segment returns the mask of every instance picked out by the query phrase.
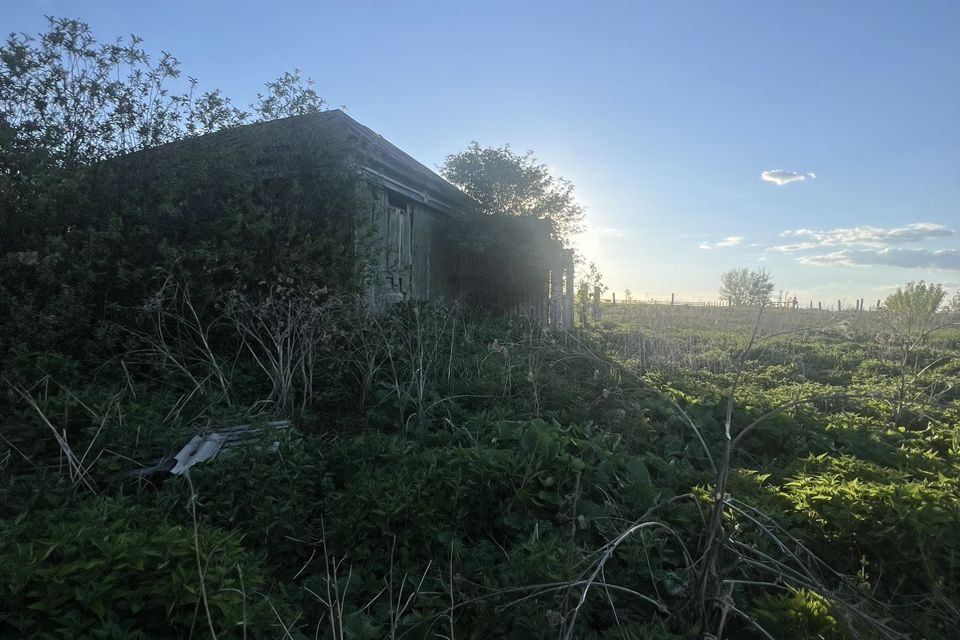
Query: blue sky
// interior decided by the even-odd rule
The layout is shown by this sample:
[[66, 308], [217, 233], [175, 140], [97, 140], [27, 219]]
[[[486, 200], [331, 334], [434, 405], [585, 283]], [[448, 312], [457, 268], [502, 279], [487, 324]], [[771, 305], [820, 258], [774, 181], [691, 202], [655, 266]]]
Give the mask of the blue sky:
[[714, 298], [720, 273], [733, 266], [767, 267], [779, 286], [804, 300], [877, 299], [899, 283], [923, 278], [960, 289], [960, 3], [931, 1], [695, 2], [367, 2], [140, 2], [33, 0], [0, 6], [0, 31], [41, 32], [45, 14], [84, 19], [102, 41], [131, 32], [143, 37], [148, 50], [172, 52], [204, 88], [219, 87], [241, 104], [249, 102], [263, 83], [296, 66], [316, 81], [319, 93], [432, 168], [476, 138], [483, 145], [511, 144], [518, 152], [531, 148], [539, 159], [576, 185], [590, 228], [576, 243], [600, 267], [613, 291], [631, 288], [636, 297]]

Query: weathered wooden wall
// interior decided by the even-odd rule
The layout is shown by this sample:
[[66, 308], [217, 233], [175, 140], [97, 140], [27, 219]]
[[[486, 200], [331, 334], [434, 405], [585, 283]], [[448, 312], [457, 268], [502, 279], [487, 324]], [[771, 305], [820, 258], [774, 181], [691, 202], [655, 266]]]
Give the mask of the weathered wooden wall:
[[392, 302], [419, 301], [454, 297], [454, 292], [445, 286], [445, 248], [441, 231], [444, 227], [446, 214], [381, 187], [376, 187], [373, 213], [375, 262], [373, 283], [368, 293], [368, 301], [379, 310]]

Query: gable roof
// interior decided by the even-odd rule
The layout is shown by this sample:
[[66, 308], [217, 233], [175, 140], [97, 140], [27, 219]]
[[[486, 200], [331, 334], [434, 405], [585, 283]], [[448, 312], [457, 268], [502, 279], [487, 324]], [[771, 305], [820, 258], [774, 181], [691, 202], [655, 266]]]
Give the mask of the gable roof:
[[477, 204], [474, 200], [433, 171], [371, 129], [353, 119], [341, 110], [331, 110], [319, 114], [345, 131], [360, 143], [362, 157], [365, 161], [365, 168], [372, 176], [387, 180], [386, 186], [403, 190], [405, 186], [416, 185], [420, 187], [419, 193], [411, 194], [407, 193], [423, 203], [443, 210], [458, 209], [469, 209]]
[[206, 151], [244, 155], [252, 153], [254, 147], [274, 154], [278, 159], [276, 166], [264, 167], [265, 171], [284, 174], [296, 171], [311, 171], [310, 167], [293, 167], [284, 164], [282, 158], [291, 154], [292, 150], [301, 150], [331, 131], [345, 135], [356, 146], [362, 167], [369, 178], [410, 198], [446, 213], [461, 213], [471, 210], [476, 204], [474, 200], [427, 167], [369, 128], [361, 124], [339, 109], [288, 117], [275, 120], [243, 125], [177, 141], [125, 156], [129, 158], [155, 159], [160, 156], [169, 159]]

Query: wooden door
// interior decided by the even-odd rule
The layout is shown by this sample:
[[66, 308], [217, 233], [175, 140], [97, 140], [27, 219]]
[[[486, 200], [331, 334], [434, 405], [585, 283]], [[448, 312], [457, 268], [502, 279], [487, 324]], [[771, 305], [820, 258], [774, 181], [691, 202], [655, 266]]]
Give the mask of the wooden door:
[[406, 301], [412, 294], [413, 267], [412, 250], [412, 222], [413, 208], [410, 204], [398, 205], [392, 203], [388, 206], [386, 232], [386, 258], [385, 289], [387, 294]]

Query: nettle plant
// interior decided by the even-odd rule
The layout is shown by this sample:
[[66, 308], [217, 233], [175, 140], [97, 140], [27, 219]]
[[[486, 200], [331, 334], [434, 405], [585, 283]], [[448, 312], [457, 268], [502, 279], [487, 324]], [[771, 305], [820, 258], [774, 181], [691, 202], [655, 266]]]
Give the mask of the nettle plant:
[[[273, 633], [270, 607], [258, 592], [264, 585], [264, 572], [261, 560], [244, 549], [237, 535], [201, 525], [192, 527], [156, 521], [157, 513], [109, 499], [96, 499], [65, 507], [57, 511], [43, 511], [3, 524], [4, 539], [10, 536], [20, 543], [0, 546], [5, 576], [1, 588], [7, 620], [19, 629], [27, 629], [41, 637], [120, 637], [155, 638], [186, 637], [197, 624], [206, 627], [208, 617], [210, 637], [240, 637], [241, 633]], [[198, 570], [204, 575], [198, 582]]]

